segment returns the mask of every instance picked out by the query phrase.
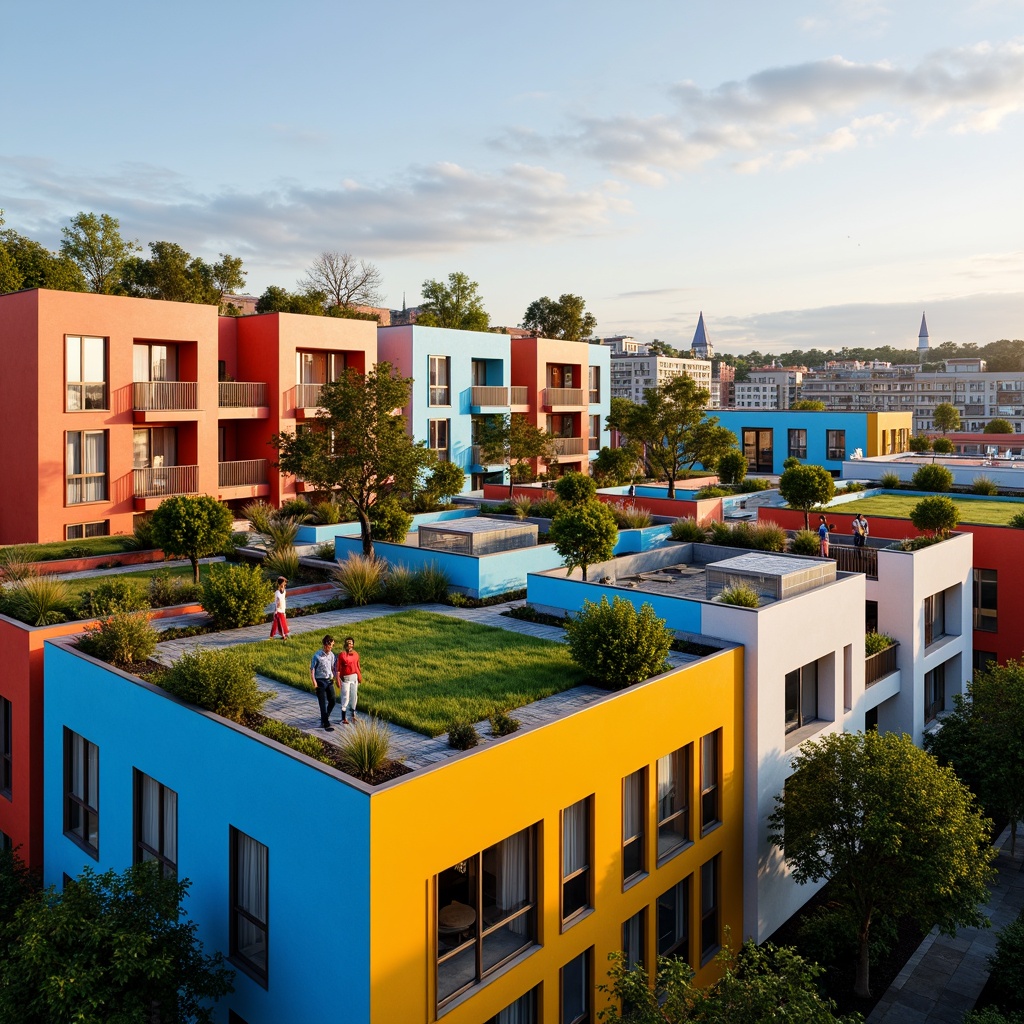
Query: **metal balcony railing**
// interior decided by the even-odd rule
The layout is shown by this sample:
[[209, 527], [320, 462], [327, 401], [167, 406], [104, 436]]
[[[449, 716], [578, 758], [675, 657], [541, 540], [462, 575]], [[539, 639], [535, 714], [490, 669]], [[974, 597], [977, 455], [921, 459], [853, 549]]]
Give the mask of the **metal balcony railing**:
[[869, 686], [897, 670], [897, 654], [898, 642], [876, 654], [865, 656], [865, 685]]
[[242, 408], [267, 406], [267, 384], [263, 382], [219, 382], [218, 389], [218, 403], [220, 408]]
[[133, 409], [140, 411], [186, 411], [197, 410], [197, 392], [198, 386], [196, 382], [182, 382], [161, 381], [157, 382], [133, 382]]
[[525, 386], [510, 386], [510, 404], [514, 406], [519, 405], [529, 405], [529, 389]]
[[263, 459], [226, 462], [219, 462], [219, 487], [253, 486], [267, 483], [267, 472], [268, 460]]
[[559, 437], [554, 439], [555, 453], [559, 456], [572, 456], [585, 454], [587, 450], [588, 439], [580, 437]]
[[877, 549], [866, 546], [862, 547], [837, 544], [829, 544], [829, 554], [837, 563], [836, 567], [838, 571], [863, 573], [869, 578], [878, 579], [878, 554]]
[[509, 389], [502, 386], [472, 386], [471, 391], [471, 406], [509, 407]]
[[557, 406], [577, 406], [581, 407], [587, 404], [584, 389], [568, 388], [546, 388], [543, 392], [543, 404], [550, 407]]
[[319, 408], [321, 393], [323, 386], [322, 382], [315, 384], [297, 384], [295, 388], [295, 407], [300, 409], [305, 408]]
[[192, 465], [134, 469], [134, 497], [153, 497], [166, 495], [187, 494], [197, 493], [198, 465]]

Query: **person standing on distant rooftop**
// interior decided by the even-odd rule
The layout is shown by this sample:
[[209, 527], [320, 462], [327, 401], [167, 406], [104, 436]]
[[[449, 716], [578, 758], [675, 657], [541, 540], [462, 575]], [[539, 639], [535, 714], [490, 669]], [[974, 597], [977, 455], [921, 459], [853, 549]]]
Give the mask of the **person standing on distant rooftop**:
[[819, 516], [820, 521], [818, 529], [819, 545], [819, 552], [822, 557], [828, 557], [829, 549], [829, 528], [824, 515]]
[[351, 715], [351, 721], [355, 723], [358, 687], [362, 680], [359, 655], [354, 648], [354, 639], [346, 636], [343, 651], [337, 656], [335, 672], [339, 681], [340, 699], [342, 714], [342, 724], [348, 724], [347, 714]]

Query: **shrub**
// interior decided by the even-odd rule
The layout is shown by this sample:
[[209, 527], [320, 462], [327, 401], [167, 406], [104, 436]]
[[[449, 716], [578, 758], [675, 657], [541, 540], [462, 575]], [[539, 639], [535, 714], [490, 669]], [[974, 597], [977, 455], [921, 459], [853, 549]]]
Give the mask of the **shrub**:
[[149, 587], [149, 602], [152, 607], [166, 607], [184, 604], [190, 604], [201, 600], [202, 588], [181, 577], [173, 576], [168, 573], [160, 573], [150, 578]]
[[476, 746], [480, 740], [474, 724], [466, 721], [454, 721], [449, 725], [448, 740], [450, 748], [458, 750], [466, 750]]
[[727, 489], [720, 487], [709, 485], [699, 489], [695, 496], [697, 500], [704, 499], [729, 496], [732, 492]]
[[273, 587], [263, 575], [260, 565], [212, 566], [202, 589], [202, 606], [218, 629], [238, 628], [255, 624], [263, 621], [266, 608], [272, 599]]
[[145, 663], [154, 652], [159, 636], [145, 614], [119, 612], [100, 622], [87, 628], [86, 634], [78, 640], [78, 647], [86, 653], [121, 669], [132, 670]]
[[532, 515], [534, 503], [530, 497], [525, 495], [521, 495], [512, 499], [511, 504], [514, 513], [520, 520], [525, 519]]
[[114, 576], [99, 581], [95, 588], [83, 593], [81, 599], [81, 607], [84, 614], [91, 617], [109, 616], [115, 613], [138, 611], [148, 607], [147, 597], [140, 583], [133, 579]]
[[88, 557], [91, 553], [90, 549], [82, 545], [73, 545], [60, 551], [60, 557], [66, 559], [74, 559]]
[[890, 490], [896, 490], [900, 488], [901, 482], [900, 478], [898, 474], [890, 471], [883, 474], [880, 479], [880, 486], [885, 489]]
[[329, 541], [317, 545], [314, 553], [315, 557], [323, 561], [335, 562], [336, 558], [336, 549], [334, 541]]
[[615, 690], [636, 683], [662, 671], [673, 638], [664, 621], [656, 616], [651, 605], [645, 603], [639, 613], [630, 602], [617, 596], [611, 605], [605, 596], [599, 603], [585, 602], [582, 611], [566, 622], [566, 638], [572, 659], [601, 684]]
[[32, 558], [32, 547], [28, 545], [12, 545], [0, 549], [0, 580], [11, 582], [22, 580], [35, 575], [37, 571]]
[[955, 447], [952, 441], [944, 437], [938, 437], [932, 443], [932, 450], [937, 453], [942, 454], [950, 454], [955, 451]]
[[332, 575], [335, 583], [355, 605], [360, 606], [379, 600], [383, 593], [384, 581], [387, 571], [387, 566], [384, 560], [353, 553], [333, 571]]
[[282, 503], [276, 514], [275, 518], [279, 520], [291, 520], [297, 524], [304, 522], [309, 518], [311, 511], [311, 507], [308, 501], [302, 498], [292, 498]]
[[721, 603], [738, 606], [756, 608], [760, 606], [760, 596], [754, 588], [744, 583], [735, 583], [725, 587], [716, 598]]
[[986, 1007], [986, 1008], [969, 1012], [963, 1017], [963, 1024], [1024, 1024], [1024, 1014], [1011, 1011], [1005, 1013], [997, 1007]]
[[2, 591], [2, 605], [6, 613], [32, 626], [50, 625], [66, 621], [70, 613], [72, 601], [71, 591], [67, 582], [51, 575], [27, 576], [6, 588]]
[[381, 769], [390, 762], [390, 732], [388, 724], [374, 716], [364, 717], [345, 731], [340, 747], [340, 757], [345, 771], [366, 782], [373, 782]]
[[772, 489], [774, 485], [769, 479], [752, 477], [744, 480], [737, 486], [737, 490], [741, 493], [752, 493]]
[[134, 516], [133, 525], [133, 532], [131, 546], [138, 550], [153, 550], [156, 546], [153, 539], [151, 518], [149, 514]]
[[992, 479], [984, 475], [979, 475], [974, 478], [971, 486], [971, 490], [974, 494], [991, 496], [998, 494], [998, 486]]
[[932, 443], [929, 438], [922, 436], [914, 436], [909, 439], [908, 447], [911, 452], [919, 453], [931, 451]]
[[707, 530], [692, 517], [679, 518], [671, 524], [671, 536], [674, 540], [688, 542], [705, 542], [707, 535]]
[[299, 555], [294, 547], [288, 546], [274, 550], [265, 557], [262, 567], [264, 572], [271, 579], [275, 581], [278, 577], [283, 576], [287, 579], [294, 579], [300, 571]]
[[234, 516], [229, 509], [208, 494], [178, 495], [163, 499], [152, 515], [153, 540], [167, 555], [187, 557], [192, 565], [194, 583], [200, 583], [199, 559], [212, 554], [224, 546], [231, 537]]
[[913, 489], [924, 491], [947, 492], [951, 489], [953, 482], [953, 475], [947, 467], [935, 464], [922, 465], [915, 471], [911, 479]]
[[554, 487], [557, 496], [560, 501], [571, 504], [576, 504], [594, 499], [596, 492], [596, 484], [591, 477], [579, 472], [569, 472], [557, 480]]
[[818, 555], [820, 550], [820, 544], [818, 534], [812, 530], [798, 530], [789, 541], [789, 549], [791, 553], [802, 555]]
[[583, 581], [587, 580], [588, 567], [611, 559], [618, 534], [614, 516], [608, 505], [593, 498], [582, 502], [563, 503], [552, 520], [548, 538], [563, 561], [568, 573], [577, 568], [581, 569]]
[[1004, 1010], [1024, 1010], [1024, 918], [1004, 926], [998, 934], [995, 951], [988, 959], [991, 970], [991, 981], [995, 991], [996, 1001]]
[[736, 546], [733, 537], [733, 531], [728, 525], [721, 521], [713, 520], [708, 524], [707, 535], [708, 542], [714, 544], [728, 546]]
[[847, 481], [844, 488], [845, 493], [854, 493], [862, 491], [866, 488], [863, 483], [856, 481]]
[[651, 514], [647, 510], [638, 508], [624, 500], [608, 505], [616, 524], [619, 529], [636, 529], [648, 527], [652, 524]]
[[261, 735], [274, 740], [314, 759], [326, 763], [331, 763], [330, 759], [325, 753], [322, 742], [316, 738], [305, 733], [296, 727], [267, 718], [256, 730]]
[[396, 543], [404, 542], [412, 522], [412, 516], [404, 510], [398, 501], [392, 497], [387, 497], [370, 506], [369, 517], [372, 524], [372, 534], [375, 539]]
[[254, 532], [261, 534], [267, 534], [276, 511], [272, 505], [261, 500], [257, 500], [247, 503], [242, 509], [242, 515], [250, 524]]
[[493, 736], [505, 736], [513, 733], [521, 727], [521, 721], [511, 716], [504, 710], [499, 710], [490, 716], [489, 720]]
[[1017, 513], [1009, 519], [1007, 525], [1016, 529], [1024, 529], [1024, 512]]
[[399, 564], [391, 567], [384, 581], [383, 600], [389, 604], [401, 606], [413, 603], [417, 600], [417, 589], [416, 574], [407, 566]]
[[312, 506], [310, 515], [313, 522], [317, 525], [333, 525], [342, 522], [342, 508], [338, 503], [331, 501], [321, 501]]
[[873, 631], [871, 631], [865, 634], [865, 652], [866, 656], [877, 654], [893, 646], [895, 642], [894, 638], [886, 634]]
[[727, 452], [718, 460], [717, 473], [720, 482], [724, 484], [740, 484], [746, 475], [748, 467], [748, 460], [741, 451], [734, 449]]
[[417, 602], [445, 602], [450, 584], [450, 578], [436, 563], [432, 562], [415, 572], [413, 582], [413, 589]]
[[454, 607], [468, 607], [472, 600], [466, 595], [460, 592], [453, 592], [448, 595], [447, 600], [448, 604]]
[[940, 496], [930, 496], [920, 500], [911, 511], [910, 517], [915, 528], [936, 538], [945, 537], [959, 523], [959, 513], [956, 505], [951, 499]]
[[785, 471], [802, 465], [801, 461], [793, 455], [784, 460], [783, 465], [783, 470]]
[[553, 518], [557, 512], [560, 504], [557, 498], [553, 499], [540, 500], [534, 503], [531, 515], [535, 517], [546, 518]]
[[196, 648], [182, 655], [169, 670], [160, 677], [159, 685], [183, 700], [235, 721], [241, 721], [246, 715], [258, 713], [272, 694], [268, 691], [259, 691], [249, 656], [241, 646], [219, 650]]

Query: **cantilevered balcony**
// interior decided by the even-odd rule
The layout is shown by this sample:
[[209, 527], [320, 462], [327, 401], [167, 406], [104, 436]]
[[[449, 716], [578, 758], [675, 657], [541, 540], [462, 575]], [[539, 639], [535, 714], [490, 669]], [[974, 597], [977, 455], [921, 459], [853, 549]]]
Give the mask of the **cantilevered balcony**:
[[581, 456], [587, 453], [588, 449], [588, 439], [580, 437], [558, 437], [554, 439], [555, 452], [559, 457], [574, 456]]
[[321, 395], [324, 383], [304, 383], [295, 385], [293, 393], [294, 416], [298, 420], [314, 419], [320, 406]]
[[480, 445], [473, 445], [471, 448], [471, 472], [477, 473], [492, 472], [505, 469], [505, 465], [503, 461], [492, 462], [487, 460]]
[[268, 389], [266, 382], [245, 382], [231, 381], [218, 383], [218, 398], [219, 418], [224, 419], [265, 419], [269, 417]]
[[473, 386], [470, 390], [470, 396], [471, 412], [475, 414], [503, 412], [508, 412], [510, 408], [509, 388], [502, 386]]
[[571, 388], [545, 388], [542, 393], [542, 403], [545, 410], [554, 412], [561, 411], [573, 411], [587, 406], [587, 395], [583, 389]]
[[166, 496], [198, 493], [198, 465], [193, 465], [140, 468], [133, 469], [134, 481], [134, 506], [136, 511], [144, 511], [154, 509]]
[[196, 382], [165, 381], [135, 381], [133, 385], [133, 418], [135, 423], [155, 423], [196, 419], [195, 414], [198, 409], [198, 386]]
[[513, 412], [525, 412], [529, 410], [529, 388], [525, 386], [512, 386], [509, 388], [510, 394], [510, 407]]
[[219, 492], [218, 497], [222, 500], [237, 498], [254, 498], [269, 495], [270, 491], [268, 476], [268, 460], [264, 459], [219, 462], [218, 467], [218, 480]]
[[870, 686], [887, 676], [897, 671], [897, 654], [899, 643], [894, 643], [893, 645], [875, 654], [866, 656], [865, 661], [865, 685]]

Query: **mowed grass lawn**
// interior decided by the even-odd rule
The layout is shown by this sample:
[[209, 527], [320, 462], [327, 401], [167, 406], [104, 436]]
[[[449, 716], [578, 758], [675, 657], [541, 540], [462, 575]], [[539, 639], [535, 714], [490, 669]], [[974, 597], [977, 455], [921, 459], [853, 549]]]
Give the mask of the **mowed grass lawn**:
[[[481, 721], [498, 710], [511, 710], [582, 683], [586, 674], [573, 663], [565, 645], [432, 613], [409, 611], [357, 623], [351, 630], [360, 659], [364, 683], [359, 687], [359, 707], [386, 720], [432, 737], [446, 732], [452, 720]], [[253, 654], [256, 671], [276, 680], [312, 692], [308, 669], [313, 652], [321, 645], [324, 632], [293, 634], [289, 641], [267, 640], [245, 646]], [[340, 651], [346, 630], [331, 631]]]
[[[116, 573], [80, 578], [71, 578], [66, 581], [74, 597], [79, 597], [86, 592], [95, 589], [102, 581], [115, 578], [123, 580], [128, 579], [135, 581], [140, 586], [144, 593], [148, 594], [149, 582], [154, 576], [165, 575], [181, 578], [192, 583], [193, 571], [190, 565], [174, 567], [163, 567], [159, 566], [153, 569], [136, 572]], [[200, 581], [205, 583], [211, 564], [200, 564]], [[224, 563], [214, 563], [215, 567]]]
[[[998, 502], [979, 498], [973, 499], [962, 495], [947, 494], [957, 506], [961, 522], [990, 525], [1006, 525], [1011, 517], [1024, 510], [1024, 502]], [[920, 500], [921, 496], [880, 495], [831, 507], [833, 512], [862, 512], [868, 516], [888, 516], [909, 519], [911, 511]]]

